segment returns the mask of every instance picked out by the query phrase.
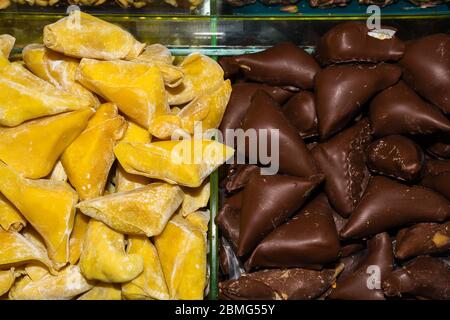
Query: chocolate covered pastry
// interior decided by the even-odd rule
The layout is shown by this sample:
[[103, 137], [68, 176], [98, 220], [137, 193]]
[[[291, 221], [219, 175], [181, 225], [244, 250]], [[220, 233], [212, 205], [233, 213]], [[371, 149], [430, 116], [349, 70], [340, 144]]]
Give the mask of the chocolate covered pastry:
[[366, 187], [369, 177], [369, 173], [365, 163], [365, 150], [371, 139], [371, 128], [366, 118], [345, 130], [326, 142], [318, 145], [312, 149], [312, 154], [319, 171], [325, 175], [325, 185], [324, 190], [331, 204], [336, 211], [344, 217], [348, 217], [357, 205]]
[[240, 192], [227, 199], [227, 200], [215, 218], [215, 222], [224, 237], [229, 241], [231, 246], [236, 249], [238, 245], [239, 237], [240, 212], [242, 204], [243, 192]]
[[426, 162], [424, 169], [423, 177], [421, 181], [422, 185], [430, 188], [438, 192], [444, 196], [448, 199], [450, 199], [450, 160], [437, 160], [431, 159]]
[[[310, 153], [307, 149], [304, 142], [298, 134], [296, 130], [289, 122], [283, 113], [281, 107], [268, 94], [259, 89], [254, 95], [252, 99], [251, 104], [242, 122], [242, 129], [246, 131], [249, 129], [260, 130], [265, 129], [269, 130], [274, 129], [279, 131], [279, 168], [281, 173], [296, 176], [309, 176], [316, 173], [316, 169]], [[267, 150], [271, 150], [271, 132], [268, 131], [266, 140], [267, 142]], [[249, 147], [254, 147], [247, 145], [246, 152], [249, 153]]]
[[286, 117], [297, 130], [302, 138], [307, 138], [315, 136], [318, 134], [318, 128], [316, 110], [314, 96], [313, 92], [305, 91], [301, 91], [293, 96], [284, 104], [283, 108], [283, 112]]
[[393, 264], [393, 260], [392, 243], [387, 233], [382, 233], [375, 236], [368, 241], [368, 249], [365, 257], [358, 265], [352, 273], [338, 279], [331, 292], [328, 298], [331, 299], [356, 300], [385, 300], [381, 285], [382, 281], [392, 272]]
[[233, 192], [242, 188], [247, 184], [250, 178], [254, 174], [260, 174], [260, 169], [257, 165], [237, 164], [232, 164], [229, 169], [227, 175], [225, 179], [225, 188], [227, 192]]
[[279, 86], [292, 86], [296, 88], [309, 89], [313, 87], [315, 74], [321, 69], [313, 57], [308, 54], [302, 49], [292, 43], [284, 42], [261, 52], [221, 58], [219, 62], [225, 71], [225, 77], [229, 77], [241, 71], [248, 80], [263, 82], [270, 85]]
[[406, 229], [399, 231], [396, 238], [396, 247], [395, 254], [398, 259], [406, 259], [415, 256], [433, 254], [444, 253], [450, 250], [450, 222], [440, 224], [436, 223], [420, 223]]
[[360, 0], [358, 1], [360, 4], [369, 5], [376, 5], [380, 7], [384, 7], [392, 4], [397, 2], [397, 0]]
[[440, 110], [425, 101], [404, 82], [400, 81], [399, 83], [379, 93], [371, 102], [370, 107], [369, 116], [375, 136], [382, 136], [394, 134], [425, 135], [436, 133], [450, 133], [450, 121], [444, 116]]
[[413, 186], [404, 185], [391, 179], [380, 176], [372, 177], [358, 206], [352, 213], [348, 222], [345, 227], [341, 230], [340, 235], [343, 239], [357, 238], [361, 238], [389, 230], [393, 228], [421, 222], [441, 222], [450, 218], [450, 202], [441, 195], [428, 188], [413, 185]]
[[413, 260], [395, 271], [383, 281], [383, 289], [386, 296], [391, 297], [409, 295], [420, 298], [440, 300], [450, 300], [450, 265], [439, 258], [434, 258], [425, 256], [421, 256]]
[[393, 177], [401, 180], [412, 181], [416, 180], [419, 176], [424, 162], [424, 155], [421, 147], [411, 140], [401, 135], [389, 135], [374, 142], [367, 148], [367, 161], [369, 169], [376, 173]]
[[319, 72], [315, 80], [316, 100], [316, 108], [318, 120], [320, 139], [325, 140], [341, 130], [360, 112], [360, 108], [373, 96], [380, 91], [396, 83], [400, 77], [401, 73], [400, 67], [394, 65], [381, 63], [377, 65], [365, 64], [353, 64], [335, 65], [327, 67]]
[[320, 271], [295, 268], [293, 269], [270, 269], [242, 275], [239, 279], [226, 281], [219, 283], [219, 298], [227, 300], [297, 300], [314, 299], [320, 296], [331, 286], [340, 270], [341, 269], [324, 269]]
[[320, 194], [293, 217], [284, 224], [278, 227], [262, 240], [253, 252], [246, 264], [246, 269], [249, 270], [255, 267], [275, 267], [279, 268], [294, 267], [306, 267], [319, 268], [324, 264], [336, 261], [339, 255], [340, 246], [335, 224], [334, 223], [332, 210], [325, 195]]
[[281, 104], [291, 97], [293, 93], [284, 89], [263, 84], [251, 83], [237, 83], [232, 86], [232, 93], [221, 123], [219, 128], [224, 135], [227, 129], [235, 129], [241, 127], [241, 122], [245, 115], [250, 105], [252, 97], [257, 90], [263, 90], [279, 103]]
[[[358, 22], [348, 22], [346, 23], [338, 24], [323, 35], [317, 47], [317, 58], [322, 64], [326, 64], [348, 62], [370, 62], [374, 63], [392, 61], [397, 61], [402, 57], [405, 51], [405, 44], [395, 36], [389, 39], [383, 39], [377, 38], [375, 34], [368, 28], [366, 23]], [[392, 28], [382, 26], [383, 29], [396, 30]]]
[[242, 205], [240, 217], [240, 224], [239, 241], [237, 255], [242, 256], [252, 251], [265, 236], [278, 226], [283, 223], [304, 204], [312, 192], [320, 183], [323, 179], [323, 175], [315, 175], [308, 178], [302, 178], [290, 176], [274, 175], [270, 176], [252, 175], [243, 192]]
[[450, 35], [444, 34], [435, 34], [408, 42], [404, 56], [399, 62], [403, 69], [403, 79], [416, 91], [422, 96], [446, 113], [450, 113], [450, 53]]
[[326, 9], [324, 8], [342, 7], [346, 6], [352, 1], [350, 0], [309, 0], [309, 3], [311, 7], [315, 8], [319, 8]]

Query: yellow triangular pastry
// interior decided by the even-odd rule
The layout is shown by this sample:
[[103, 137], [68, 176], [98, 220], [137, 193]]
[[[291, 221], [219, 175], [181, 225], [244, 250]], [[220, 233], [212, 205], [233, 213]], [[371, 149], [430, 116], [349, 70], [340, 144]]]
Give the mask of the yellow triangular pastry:
[[43, 41], [46, 46], [51, 49], [62, 53], [66, 55], [81, 58], [89, 58], [109, 60], [120, 59], [133, 59], [137, 57], [146, 45], [137, 41], [130, 33], [115, 25], [85, 13], [76, 10], [72, 14], [44, 27]]
[[92, 219], [89, 223], [88, 229], [84, 239], [83, 250], [80, 259], [79, 265], [84, 276], [90, 280], [97, 280], [109, 283], [117, 283], [128, 282], [136, 278], [143, 270], [144, 264], [142, 256], [134, 254], [127, 254], [125, 251], [125, 240], [123, 235], [111, 229], [101, 222]]
[[152, 299], [165, 300], [169, 299], [169, 295], [168, 290], [156, 248], [147, 237], [137, 237], [133, 236], [128, 239], [127, 253], [132, 254], [137, 254], [143, 257], [144, 261], [144, 270], [140, 276], [130, 282], [126, 283], [122, 285], [122, 293], [126, 299], [135, 300]]
[[58, 114], [63, 112], [82, 109], [92, 106], [74, 95], [59, 89], [29, 72], [24, 66], [19, 63], [15, 62], [0, 68], [0, 125], [7, 126], [16, 126], [28, 120], [50, 115]]
[[86, 126], [90, 117], [93, 113], [93, 109], [88, 108], [81, 110], [33, 120], [13, 128], [0, 128], [0, 159], [21, 173], [26, 177], [35, 179], [47, 176], [52, 170], [61, 154], [82, 131]]
[[131, 191], [116, 193], [94, 199], [81, 202], [76, 206], [80, 211], [89, 216], [106, 224], [117, 231], [126, 234], [153, 236], [161, 233], [167, 222], [183, 201], [183, 194], [180, 187], [164, 183], [153, 183], [143, 187]]
[[107, 103], [100, 106], [93, 117], [90, 119], [86, 128], [67, 148], [61, 157], [61, 161], [71, 183], [77, 191], [81, 200], [89, 199], [101, 196], [103, 194], [110, 169], [115, 159], [113, 148], [115, 144], [123, 135], [126, 129], [126, 122], [123, 117], [119, 116], [117, 108], [114, 104]]

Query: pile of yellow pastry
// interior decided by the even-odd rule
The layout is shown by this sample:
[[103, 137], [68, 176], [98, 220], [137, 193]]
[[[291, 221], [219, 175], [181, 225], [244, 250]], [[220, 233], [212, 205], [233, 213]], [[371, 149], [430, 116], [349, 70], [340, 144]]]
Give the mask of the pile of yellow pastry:
[[[202, 299], [207, 285], [207, 245], [209, 185], [208, 175], [233, 155], [233, 150], [218, 142], [206, 139], [174, 141], [168, 140], [177, 129], [192, 135], [194, 121], [201, 121], [205, 130], [218, 127], [224, 112], [231, 92], [230, 82], [224, 81], [222, 69], [215, 61], [201, 54], [192, 54], [176, 66], [168, 49], [158, 44], [147, 46], [119, 27], [83, 13], [76, 17], [68, 16], [44, 28], [43, 45], [31, 44], [23, 49], [23, 61], [10, 62], [8, 57], [16, 39], [7, 35], [0, 36], [0, 299]], [[199, 144], [201, 151], [208, 150], [200, 162], [185, 163], [173, 160], [173, 152], [179, 143], [189, 148], [195, 143]]]

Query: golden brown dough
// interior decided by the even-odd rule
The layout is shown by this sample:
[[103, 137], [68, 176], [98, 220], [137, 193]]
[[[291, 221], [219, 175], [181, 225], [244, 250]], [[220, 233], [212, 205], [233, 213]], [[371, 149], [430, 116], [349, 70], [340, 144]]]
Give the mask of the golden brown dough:
[[96, 198], [103, 194], [110, 169], [115, 159], [113, 148], [116, 142], [121, 139], [126, 129], [126, 122], [122, 116], [118, 115], [118, 108], [113, 104], [107, 103], [100, 106], [93, 117], [90, 119], [86, 128], [67, 148], [61, 157], [61, 161], [71, 183], [77, 191], [81, 200]]
[[161, 233], [167, 222], [180, 205], [183, 199], [183, 194], [180, 187], [164, 183], [153, 183], [143, 187], [130, 191], [111, 194], [106, 196], [81, 202], [77, 206], [84, 214], [101, 221], [117, 231], [125, 234], [153, 236]]
[[4, 163], [0, 161], [0, 192], [13, 204], [44, 239], [50, 258], [57, 264], [64, 264], [68, 261], [69, 255], [69, 236], [72, 230], [74, 220], [75, 206], [78, 200], [77, 194], [67, 183], [58, 181], [48, 180], [33, 180], [24, 178], [20, 174]]
[[0, 159], [28, 178], [37, 179], [47, 176], [52, 170], [60, 156], [70, 144], [83, 130], [86, 126], [90, 117], [93, 113], [93, 109], [86, 109], [38, 119], [27, 122], [13, 128], [0, 128]]
[[144, 263], [144, 270], [140, 276], [130, 282], [126, 283], [122, 285], [122, 293], [126, 299], [135, 300], [152, 299], [165, 300], [169, 299], [169, 295], [167, 287], [157, 251], [156, 249], [149, 239], [145, 237], [139, 237], [133, 236], [128, 239], [128, 244], [127, 253], [132, 254], [137, 254], [143, 257]]
[[109, 283], [121, 283], [130, 281], [136, 278], [143, 271], [144, 265], [143, 258], [135, 254], [127, 254], [125, 251], [125, 240], [123, 235], [111, 229], [101, 222], [92, 219], [89, 223], [87, 232], [84, 239], [83, 250], [80, 259], [79, 265], [84, 276], [90, 280], [97, 280]]

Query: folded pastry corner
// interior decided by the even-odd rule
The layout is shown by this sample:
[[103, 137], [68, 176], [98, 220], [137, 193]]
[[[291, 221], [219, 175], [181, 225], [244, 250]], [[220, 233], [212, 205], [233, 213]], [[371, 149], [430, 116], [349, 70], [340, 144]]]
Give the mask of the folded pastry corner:
[[125, 236], [113, 230], [101, 222], [91, 219], [88, 226], [88, 229], [84, 238], [83, 248], [79, 263], [82, 274], [89, 280], [97, 280], [108, 283], [121, 283], [128, 282], [136, 278], [142, 273], [144, 266], [144, 262], [142, 257], [136, 254], [127, 254], [125, 250]]
[[171, 299], [194, 300], [203, 299], [207, 278], [207, 247], [206, 232], [197, 225], [187, 220], [192, 214], [187, 218], [183, 218], [182, 215], [177, 214], [170, 220], [162, 233], [155, 238], [155, 243], [161, 263]]
[[8, 128], [0, 128], [0, 160], [1, 160], [28, 178], [37, 179], [47, 176], [51, 172], [59, 158], [64, 151], [79, 135], [86, 126], [93, 113], [93, 109], [87, 108], [85, 109], [61, 114], [37, 119], [22, 124], [16, 127]]
[[183, 201], [183, 193], [180, 187], [164, 183], [152, 183], [144, 187], [124, 192], [115, 193], [105, 196], [81, 202], [76, 207], [84, 214], [101, 221], [117, 231], [125, 234], [153, 236], [160, 234], [163, 230], [171, 216], [176, 211]]
[[73, 227], [75, 211], [75, 205], [78, 201], [78, 194], [65, 182], [44, 179], [36, 180], [27, 179], [22, 176], [16, 171], [2, 162], [0, 162], [0, 191], [21, 213], [24, 217], [36, 230], [42, 236], [48, 251], [49, 256], [56, 264], [65, 264], [69, 258], [69, 237]]
[[126, 299], [133, 300], [155, 299], [162, 300], [169, 300], [169, 292], [165, 281], [164, 275], [159, 258], [158, 253], [154, 245], [148, 238], [144, 237], [131, 236], [128, 239], [127, 253], [140, 255], [144, 261], [144, 270], [138, 277], [127, 283], [122, 284], [122, 294]]
[[203, 139], [203, 140], [160, 141], [148, 144], [123, 142], [118, 143], [114, 149], [117, 158], [124, 169], [129, 173], [141, 175], [151, 178], [160, 179], [170, 183], [176, 183], [183, 186], [192, 187], [199, 187], [207, 176], [209, 176], [214, 170], [233, 156], [234, 150], [227, 146], [216, 141]]
[[103, 194], [107, 179], [111, 168], [115, 159], [113, 148], [116, 142], [121, 139], [125, 132], [127, 123], [123, 117], [118, 114], [118, 108], [113, 104], [107, 103], [100, 106], [94, 115], [89, 121], [86, 128], [66, 149], [62, 155], [61, 161], [70, 182], [78, 192], [80, 200], [84, 200], [98, 197]]
[[120, 27], [80, 11], [74, 11], [72, 14], [44, 27], [43, 36], [44, 45], [50, 49], [76, 58], [89, 58], [106, 60], [125, 59], [134, 59], [141, 53], [145, 46], [145, 44], [138, 42], [131, 34]]

